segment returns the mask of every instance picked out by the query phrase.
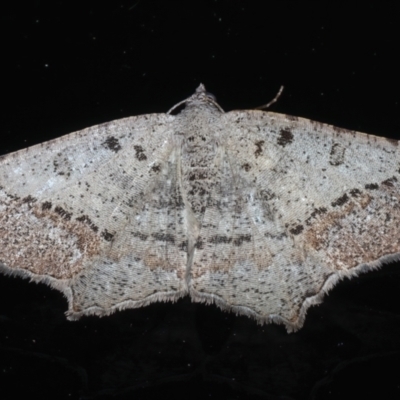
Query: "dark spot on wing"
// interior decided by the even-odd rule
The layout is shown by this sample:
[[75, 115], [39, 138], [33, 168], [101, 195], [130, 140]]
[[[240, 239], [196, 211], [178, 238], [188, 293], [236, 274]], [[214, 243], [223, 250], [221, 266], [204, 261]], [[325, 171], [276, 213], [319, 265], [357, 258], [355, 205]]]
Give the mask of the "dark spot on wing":
[[397, 182], [397, 178], [393, 176], [393, 177], [386, 180], [382, 182], [382, 184], [388, 187], [394, 187], [394, 183]]
[[195, 244], [195, 248], [200, 250], [204, 249], [204, 242], [202, 240], [198, 240]]
[[138, 238], [143, 241], [146, 241], [148, 237], [149, 236], [140, 232], [132, 232], [132, 234], [133, 236]]
[[117, 152], [122, 149], [117, 138], [110, 136], [102, 143], [104, 146], [115, 152]]
[[111, 242], [114, 236], [114, 234], [112, 234], [105, 229], [101, 234], [101, 235], [104, 239], [105, 240], [109, 242]]
[[331, 203], [332, 207], [341, 206], [346, 203], [349, 199], [349, 198], [347, 194], [344, 194], [344, 195], [338, 198]]
[[282, 129], [280, 132], [280, 136], [278, 137], [277, 144], [283, 147], [293, 142], [293, 139], [294, 137], [292, 133], [289, 129], [285, 128], [287, 129]]
[[58, 214], [63, 218], [66, 220], [70, 220], [72, 215], [72, 214], [63, 209], [62, 207], [58, 206], [56, 207], [55, 207], [54, 211]]
[[262, 140], [260, 141], [255, 142], [256, 149], [254, 154], [256, 158], [260, 155], [261, 155], [263, 151], [262, 146], [263, 146], [265, 142]]
[[151, 235], [158, 241], [168, 242], [174, 244], [175, 242], [175, 240], [173, 236], [174, 235], [162, 233], [156, 233]]
[[379, 185], [375, 183], [370, 183], [372, 184], [366, 184], [365, 187], [366, 189], [373, 190], [377, 190], [379, 187]]
[[361, 195], [361, 191], [358, 189], [354, 189], [350, 190], [350, 195], [353, 197], [359, 197]]
[[188, 176], [189, 181], [195, 181], [208, 179], [208, 173], [203, 170], [194, 170], [189, 173], [189, 178]]
[[314, 217], [317, 215], [323, 214], [327, 212], [327, 209], [325, 207], [321, 207], [319, 208], [314, 210], [311, 215]]
[[22, 203], [32, 203], [36, 202], [36, 199], [29, 195], [27, 196], [23, 198], [22, 198], [21, 202], [22, 200]]
[[345, 148], [341, 145], [338, 143], [334, 143], [331, 148], [330, 153], [330, 159], [329, 163], [334, 166], [337, 166], [343, 164], [344, 160], [344, 158]]
[[232, 243], [236, 246], [241, 246], [243, 242], [250, 242], [251, 240], [251, 235], [249, 234], [242, 234], [244, 235], [239, 235], [234, 237], [230, 237], [223, 235], [215, 235], [209, 238], [209, 242], [211, 243], [218, 244], [228, 244]]
[[77, 218], [77, 221], [84, 223], [90, 227], [94, 232], [98, 232], [98, 228], [91, 220], [87, 215], [83, 215], [83, 216]]
[[249, 234], [242, 234], [244, 235], [240, 235], [234, 238], [233, 243], [236, 246], [240, 246], [245, 242], [250, 242], [251, 240], [251, 235]]
[[321, 208], [316, 208], [311, 214], [309, 218], [306, 220], [306, 224], [309, 225], [311, 224], [311, 220], [316, 218], [319, 215], [321, 215], [327, 212], [327, 209], [324, 207], [319, 207]]
[[251, 167], [249, 163], [246, 163], [242, 165], [242, 167], [247, 173], [251, 168]]
[[276, 197], [275, 193], [267, 189], [264, 189], [260, 191], [260, 196], [264, 201], [268, 201], [275, 198]]
[[290, 230], [290, 234], [291, 233], [294, 235], [299, 235], [304, 229], [303, 225], [299, 225], [301, 224], [298, 225]]
[[147, 159], [147, 157], [144, 152], [144, 148], [143, 150], [142, 146], [136, 145], [135, 144], [134, 148], [136, 152], [136, 157], [139, 161], [143, 161]]
[[50, 210], [52, 207], [52, 203], [48, 201], [45, 201], [42, 205], [42, 209], [43, 211]]

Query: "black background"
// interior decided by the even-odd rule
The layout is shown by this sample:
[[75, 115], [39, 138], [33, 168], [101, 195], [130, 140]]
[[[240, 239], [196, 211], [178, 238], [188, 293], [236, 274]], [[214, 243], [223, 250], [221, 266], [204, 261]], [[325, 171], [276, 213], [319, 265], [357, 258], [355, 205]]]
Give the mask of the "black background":
[[[395, 5], [383, 2], [358, 2], [353, 5], [318, 2], [192, 1], [41, 1], [17, 2], [1, 8], [1, 85], [2, 111], [0, 155], [100, 123], [140, 113], [166, 112], [174, 104], [192, 94], [199, 83], [204, 83], [225, 110], [256, 107], [272, 99], [281, 85], [286, 86], [283, 94], [271, 110], [317, 120], [350, 129], [400, 139], [399, 18]], [[400, 376], [395, 366], [400, 363], [400, 264], [393, 263], [351, 281], [345, 280], [335, 288], [320, 306], [310, 309], [303, 330], [289, 335], [282, 326], [270, 325], [262, 327], [248, 318], [222, 312], [215, 307], [191, 303], [189, 299], [121, 312], [106, 318], [87, 317], [78, 322], [68, 322], [63, 315], [67, 302], [59, 292], [20, 279], [0, 276], [0, 387], [2, 400], [23, 395], [62, 399], [150, 399], [158, 397], [184, 399], [354, 399], [368, 395], [385, 399], [398, 398], [400, 394]]]

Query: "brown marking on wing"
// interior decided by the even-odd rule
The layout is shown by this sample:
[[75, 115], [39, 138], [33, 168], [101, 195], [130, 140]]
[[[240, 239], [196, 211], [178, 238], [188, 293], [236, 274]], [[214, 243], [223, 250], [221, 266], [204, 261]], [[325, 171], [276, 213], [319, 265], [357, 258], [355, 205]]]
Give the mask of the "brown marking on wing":
[[101, 241], [99, 237], [85, 222], [65, 217], [73, 214], [58, 212], [55, 207], [52, 211], [50, 202], [41, 203], [33, 199], [16, 199], [9, 196], [4, 201], [0, 201], [5, 207], [6, 211], [0, 213], [0, 232], [1, 262], [11, 269], [23, 269], [38, 275], [49, 276], [58, 279], [70, 279], [83, 269], [85, 261], [99, 254], [101, 245]]
[[[373, 184], [370, 188], [370, 192], [349, 191], [353, 198], [346, 197], [346, 201], [337, 201], [331, 204], [335, 209], [324, 214], [320, 214], [307, 231], [305, 235], [306, 243], [316, 251], [321, 251], [325, 254], [327, 263], [334, 269], [350, 269], [359, 265], [373, 262], [386, 255], [400, 253], [400, 237], [398, 233], [398, 227], [400, 223], [400, 207], [394, 206], [389, 214], [381, 204], [382, 199], [386, 196], [397, 197], [397, 204], [400, 204], [400, 196], [395, 194], [392, 185], [382, 183], [379, 192]], [[375, 218], [369, 218], [372, 214]], [[339, 198], [344, 198], [345, 194]], [[388, 236], [392, 240], [387, 240]]]

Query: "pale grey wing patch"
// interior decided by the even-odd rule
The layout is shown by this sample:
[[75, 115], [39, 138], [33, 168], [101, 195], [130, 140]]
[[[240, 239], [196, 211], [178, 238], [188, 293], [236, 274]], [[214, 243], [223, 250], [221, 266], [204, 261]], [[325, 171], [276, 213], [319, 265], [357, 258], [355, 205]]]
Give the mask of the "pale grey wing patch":
[[[226, 265], [226, 261], [220, 259], [218, 251], [200, 251], [195, 259], [200, 268], [193, 267], [194, 280], [192, 289], [206, 293], [210, 281], [217, 280], [228, 287], [224, 290], [221, 286], [205, 295], [193, 294], [209, 301], [215, 301], [223, 307], [254, 316], [261, 321], [272, 320], [285, 323], [289, 330], [301, 328], [308, 306], [321, 301], [323, 294], [344, 276], [352, 276], [364, 270], [378, 266], [383, 262], [400, 258], [400, 237], [398, 229], [400, 225], [400, 152], [398, 143], [355, 132], [349, 132], [311, 121], [269, 113], [248, 111], [228, 113], [224, 117], [237, 124], [237, 130], [231, 129], [224, 139], [224, 147], [228, 149], [237, 172], [226, 179], [234, 182], [234, 175], [240, 175], [243, 181], [236, 191], [246, 205], [244, 212], [236, 214], [231, 205], [218, 216], [207, 219], [208, 211], [204, 221], [211, 221], [208, 238], [224, 233], [219, 223], [212, 225], [230, 215], [234, 218], [228, 225], [242, 227], [236, 229], [237, 235], [247, 235], [252, 229], [252, 237], [261, 244], [252, 248], [264, 248], [264, 258], [255, 256], [247, 249], [243, 251], [244, 262], [237, 263], [237, 270], [229, 263], [231, 276], [235, 276], [240, 293], [231, 290], [234, 284], [231, 278], [218, 272], [215, 276], [208, 274], [206, 267]], [[266, 223], [253, 222], [263, 213], [270, 216]], [[245, 215], [252, 216], [253, 226], [246, 225]], [[243, 292], [254, 286], [248, 298]], [[226, 188], [214, 196], [222, 196]], [[257, 298], [256, 290], [264, 294]], [[272, 250], [277, 245], [278, 253]], [[260, 258], [262, 263], [253, 262]], [[234, 261], [238, 257], [235, 250]], [[240, 223], [233, 222], [242, 218]]]
[[[186, 275], [187, 253], [187, 224], [185, 210], [179, 180], [179, 151], [174, 149], [169, 152], [167, 160], [152, 171], [158, 175], [136, 195], [129, 195], [134, 192], [133, 187], [127, 188], [127, 194], [119, 199], [110, 219], [108, 242], [99, 258], [74, 278], [71, 287], [74, 294], [68, 315], [73, 319], [78, 318], [83, 314], [107, 314], [118, 309], [139, 307], [155, 301], [175, 300], [187, 294]], [[131, 185], [137, 184], [132, 181]]]
[[[0, 160], [0, 234], [2, 263], [13, 270], [19, 269], [26, 270], [38, 275], [42, 274], [59, 279], [69, 279], [83, 267], [79, 260], [84, 253], [90, 257], [99, 252], [100, 240], [108, 235], [108, 219], [115, 209], [117, 198], [125, 195], [126, 183], [129, 181], [134, 190], [131, 195], [137, 194], [153, 177], [153, 171], [169, 151], [166, 146], [159, 143], [160, 132], [165, 134], [164, 142], [170, 137], [169, 143], [171, 146], [171, 135], [167, 128], [170, 117], [160, 116], [155, 118], [157, 123], [149, 129], [147, 116], [130, 118], [91, 128], [39, 145], [4, 156]], [[61, 152], [68, 160], [75, 156], [77, 160], [76, 166], [70, 169], [69, 175], [56, 175], [53, 169], [55, 162]], [[135, 147], [143, 146], [143, 141], [147, 141], [147, 157], [135, 157]], [[103, 145], [111, 136], [115, 139], [112, 144]], [[116, 139], [122, 148], [115, 154]], [[61, 262], [70, 259], [69, 263]]]
[[[359, 265], [376, 262], [385, 255], [395, 255], [400, 253], [400, 235], [398, 229], [400, 222], [400, 142], [361, 133], [349, 131], [312, 121], [271, 113], [259, 114], [251, 111], [244, 114], [253, 121], [253, 139], [258, 133], [265, 136], [269, 148], [268, 159], [272, 159], [274, 154], [281, 154], [280, 163], [281, 173], [277, 176], [274, 192], [279, 194], [282, 219], [305, 243], [312, 250], [318, 252], [332, 270], [350, 269]], [[262, 187], [264, 180], [271, 177], [271, 168], [260, 168], [256, 172], [258, 181]], [[288, 138], [290, 134], [290, 140], [283, 141], [282, 137]]]
[[[93, 128], [94, 141], [102, 147], [97, 149], [87, 140], [88, 149], [80, 141], [82, 136], [90, 134], [91, 129], [84, 135], [80, 132], [70, 135], [65, 141], [61, 139], [3, 157], [0, 162], [0, 218], [1, 268], [3, 272], [25, 276], [38, 281], [43, 281], [64, 292], [68, 298], [71, 317], [77, 317], [84, 313], [108, 313], [117, 308], [139, 306], [156, 300], [179, 297], [185, 290], [183, 277], [186, 265], [186, 254], [184, 250], [166, 246], [172, 239], [183, 246], [184, 217], [177, 203], [180, 190], [178, 185], [176, 147], [169, 123], [173, 117], [153, 116], [153, 125], [148, 125], [148, 115], [121, 121], [114, 121], [115, 129], [107, 130], [105, 137], [97, 138], [99, 126]], [[84, 166], [79, 163], [70, 172], [70, 182], [63, 175], [54, 177], [53, 158], [60, 153], [68, 154], [78, 150], [78, 154], [88, 152]], [[145, 249], [144, 234], [149, 234], [149, 246]], [[22, 166], [27, 157], [30, 168]], [[140, 232], [146, 225], [148, 232]], [[96, 160], [92, 160], [91, 147]], [[33, 184], [28, 173], [33, 174]], [[111, 131], [114, 139], [108, 139]], [[158, 287], [159, 293], [154, 295]]]
[[[21, 197], [32, 196], [50, 196], [58, 191], [76, 183], [105, 163], [112, 163], [112, 160], [118, 160], [123, 152], [129, 151], [133, 161], [144, 156], [140, 151], [141, 147], [145, 146], [147, 150], [147, 157], [151, 157], [153, 150], [161, 146], [160, 138], [169, 134], [168, 127], [174, 117], [163, 114], [154, 114], [127, 118], [113, 121], [92, 127], [6, 155], [0, 157], [0, 186], [6, 188], [8, 192], [16, 194]], [[149, 126], [150, 119], [155, 123]]]
[[306, 249], [297, 243], [296, 236], [279, 218], [279, 211], [272, 200], [276, 195], [272, 192], [273, 182], [267, 183], [262, 191], [253, 186], [249, 172], [254, 166], [248, 157], [243, 168], [236, 155], [226, 152], [221, 167], [220, 177], [211, 194], [203, 220], [191, 270], [190, 293], [193, 300], [215, 303], [222, 308], [253, 317], [262, 322], [284, 322], [289, 329], [298, 325], [298, 317], [304, 299], [320, 290], [327, 278], [332, 274], [331, 270], [320, 263], [316, 265], [307, 258]]

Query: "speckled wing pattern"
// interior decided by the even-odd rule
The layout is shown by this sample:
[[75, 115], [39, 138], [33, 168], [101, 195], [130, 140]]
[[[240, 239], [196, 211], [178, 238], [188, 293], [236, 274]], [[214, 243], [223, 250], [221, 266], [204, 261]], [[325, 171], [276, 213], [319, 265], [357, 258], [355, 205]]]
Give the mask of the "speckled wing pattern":
[[43, 281], [64, 292], [69, 302], [68, 316], [73, 320], [84, 314], [105, 314], [128, 307], [138, 307], [159, 300], [176, 299], [187, 292], [184, 280], [186, 269], [186, 231], [184, 211], [178, 184], [178, 170], [179, 150], [168, 132], [173, 117], [163, 114], [133, 117], [97, 126], [5, 156], [0, 161], [0, 265], [3, 271], [28, 277], [37, 281]]
[[337, 281], [400, 258], [400, 146], [398, 141], [346, 130], [300, 118], [262, 111], [234, 111], [225, 113], [201, 84], [194, 95], [183, 101], [185, 109], [177, 114], [152, 114], [128, 118], [89, 128], [0, 158], [0, 271], [47, 283], [63, 292], [69, 303], [68, 317], [73, 320], [88, 314], [106, 315], [120, 309], [139, 307], [158, 300], [175, 300], [187, 294], [195, 301], [214, 303], [222, 308], [253, 317], [260, 323], [283, 323], [289, 331], [301, 328], [308, 308], [322, 300], [323, 296]]
[[205, 211], [192, 267], [191, 294], [197, 300], [218, 304], [221, 308], [252, 316], [262, 323], [273, 322], [284, 323], [289, 331], [302, 327], [308, 306], [321, 302], [324, 294], [339, 280], [379, 266], [383, 263], [400, 259], [400, 146], [398, 141], [346, 130], [300, 118], [262, 111], [234, 111], [221, 115], [221, 126], [226, 126], [221, 142], [220, 169], [221, 177], [212, 189], [209, 204]]

